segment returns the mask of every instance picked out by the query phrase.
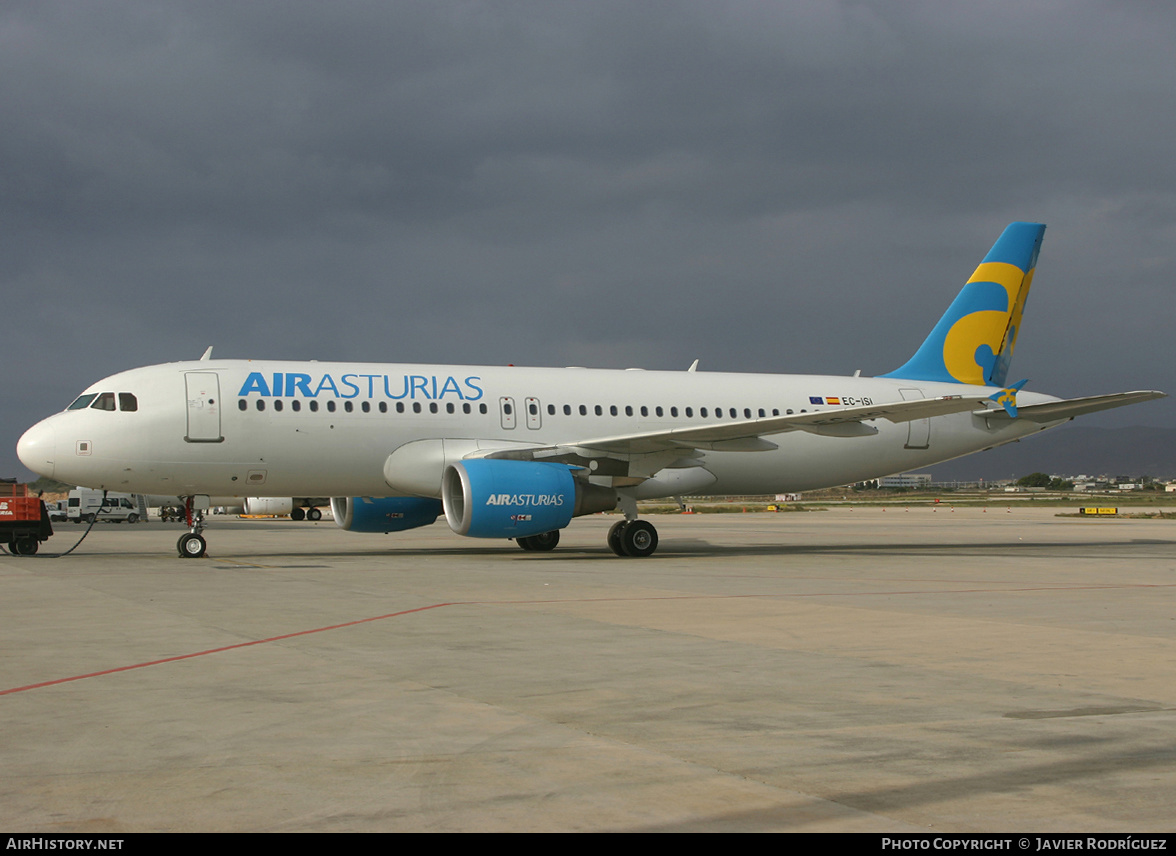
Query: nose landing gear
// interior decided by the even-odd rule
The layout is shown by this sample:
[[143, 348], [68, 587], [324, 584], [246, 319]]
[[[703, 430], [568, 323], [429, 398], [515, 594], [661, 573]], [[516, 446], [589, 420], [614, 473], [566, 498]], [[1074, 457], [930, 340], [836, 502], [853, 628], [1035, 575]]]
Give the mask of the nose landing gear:
[[204, 527], [204, 509], [195, 507], [194, 496], [183, 497], [186, 521], [190, 530], [179, 537], [177, 547], [180, 558], [201, 558], [205, 556], [207, 543], [201, 534]]

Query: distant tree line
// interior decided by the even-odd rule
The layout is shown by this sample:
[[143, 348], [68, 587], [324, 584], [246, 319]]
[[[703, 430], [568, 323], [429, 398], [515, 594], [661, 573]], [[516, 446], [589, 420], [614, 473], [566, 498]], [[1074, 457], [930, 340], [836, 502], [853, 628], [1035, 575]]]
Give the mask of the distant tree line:
[[1054, 477], [1042, 472], [1034, 472], [1017, 480], [1016, 485], [1021, 487], [1034, 488], [1045, 488], [1057, 491], [1068, 491], [1073, 489], [1074, 485], [1072, 481]]

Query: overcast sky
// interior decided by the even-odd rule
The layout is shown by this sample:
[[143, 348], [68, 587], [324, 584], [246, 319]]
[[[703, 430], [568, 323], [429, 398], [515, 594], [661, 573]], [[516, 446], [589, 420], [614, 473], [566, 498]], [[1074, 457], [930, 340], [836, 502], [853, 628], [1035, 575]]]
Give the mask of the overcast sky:
[[[218, 357], [597, 366], [714, 370], [877, 375], [897, 367], [913, 352], [1008, 221], [1033, 219], [1049, 225], [1010, 380], [1029, 376], [1031, 389], [1070, 397], [1149, 387], [1176, 393], [1176, 287], [1176, 3], [1001, 0], [705, 2], [240, 2], [6, 0], [0, 7], [0, 238], [6, 360], [0, 474], [28, 476], [13, 451], [19, 434], [104, 375], [140, 365], [195, 358], [210, 344]], [[1093, 425], [1176, 425], [1176, 404], [1170, 399], [1085, 418]]]

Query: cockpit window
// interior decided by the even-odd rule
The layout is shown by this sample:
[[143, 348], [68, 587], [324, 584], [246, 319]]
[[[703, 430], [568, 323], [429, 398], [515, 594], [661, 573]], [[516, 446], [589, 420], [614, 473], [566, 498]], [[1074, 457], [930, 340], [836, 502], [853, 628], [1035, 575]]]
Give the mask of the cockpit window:
[[70, 404], [67, 410], [75, 410], [84, 409], [88, 407], [98, 394], [90, 393], [92, 394], [84, 394], [78, 397], [74, 402]]
[[126, 412], [133, 412], [137, 411], [137, 399], [135, 395], [131, 393], [118, 393], [119, 410]]
[[100, 394], [90, 407], [94, 409], [110, 411], [115, 411], [115, 397], [113, 392], [105, 392]]

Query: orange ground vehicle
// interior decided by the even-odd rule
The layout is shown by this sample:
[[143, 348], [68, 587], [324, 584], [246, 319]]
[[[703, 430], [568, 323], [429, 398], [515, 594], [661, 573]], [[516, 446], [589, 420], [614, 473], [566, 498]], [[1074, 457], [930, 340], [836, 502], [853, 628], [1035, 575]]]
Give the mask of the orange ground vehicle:
[[52, 536], [53, 532], [47, 509], [40, 498], [28, 496], [27, 484], [0, 483], [0, 538], [6, 538], [9, 551], [15, 555], [34, 555], [38, 550], [41, 542]]

